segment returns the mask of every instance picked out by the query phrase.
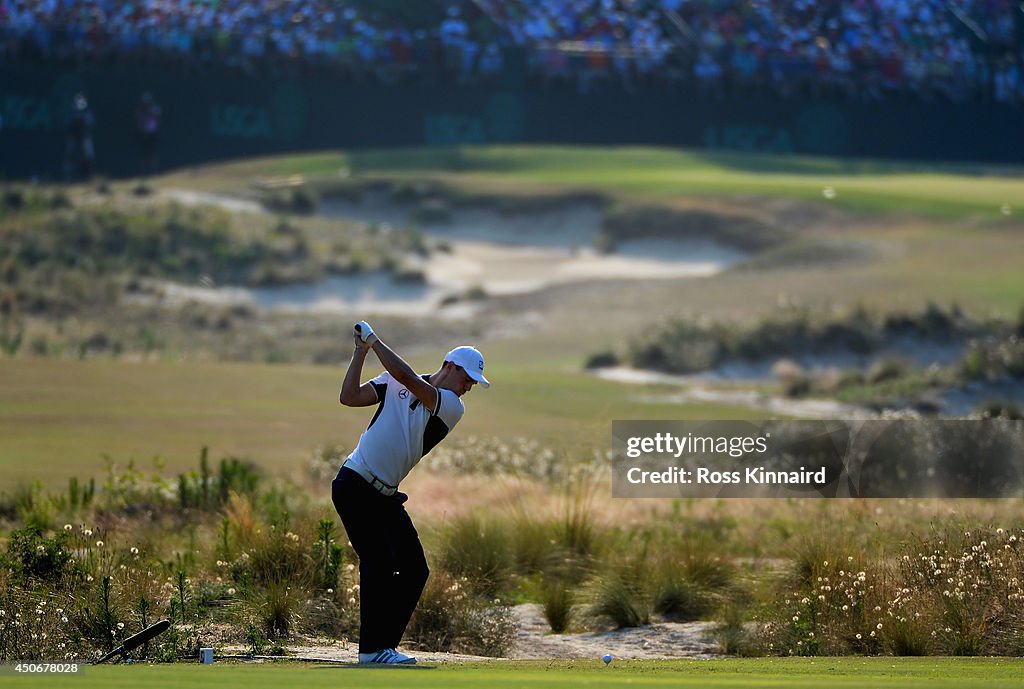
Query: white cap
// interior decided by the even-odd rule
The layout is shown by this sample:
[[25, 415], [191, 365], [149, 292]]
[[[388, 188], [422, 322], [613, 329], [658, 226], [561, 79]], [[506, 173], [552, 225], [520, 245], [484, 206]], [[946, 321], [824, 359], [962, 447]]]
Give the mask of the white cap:
[[459, 346], [449, 352], [445, 357], [445, 361], [449, 361], [463, 368], [472, 379], [480, 383], [483, 387], [488, 388], [490, 384], [483, 374], [484, 366], [484, 360], [482, 354], [475, 348], [471, 346]]

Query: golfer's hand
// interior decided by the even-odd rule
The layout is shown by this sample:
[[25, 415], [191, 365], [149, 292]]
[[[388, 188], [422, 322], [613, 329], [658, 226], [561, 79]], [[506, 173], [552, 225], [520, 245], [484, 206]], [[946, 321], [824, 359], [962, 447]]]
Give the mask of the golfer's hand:
[[378, 339], [371, 326], [365, 321], [360, 321], [353, 326], [353, 333], [356, 346], [362, 348], [369, 349]]

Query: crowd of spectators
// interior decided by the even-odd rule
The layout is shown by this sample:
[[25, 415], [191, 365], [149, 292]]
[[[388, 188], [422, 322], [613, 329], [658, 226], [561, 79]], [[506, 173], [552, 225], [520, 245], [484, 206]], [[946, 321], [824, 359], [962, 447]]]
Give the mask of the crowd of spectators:
[[[468, 35], [473, 21], [482, 17], [471, 2], [438, 9], [445, 23], [415, 27], [392, 17], [368, 15], [358, 4], [342, 0], [29, 0], [0, 0], [0, 60], [130, 63], [149, 63], [200, 69], [214, 64], [261, 74], [298, 69], [324, 69], [355, 78], [373, 78], [387, 81], [418, 77], [434, 71], [452, 70], [443, 75], [465, 80], [501, 71], [499, 46]], [[452, 36], [452, 22], [463, 25], [462, 36]], [[454, 58], [452, 44], [468, 53]]]
[[905, 97], [962, 101], [993, 99], [1005, 102], [1024, 102], [1024, 80], [1020, 70], [1024, 14], [1015, 0], [562, 0], [478, 0], [519, 45], [533, 46], [532, 67], [545, 82], [577, 81], [583, 92], [608, 79], [631, 87], [634, 83], [691, 84], [703, 95], [721, 97], [765, 91], [787, 95], [831, 95], [858, 101]]
[[[672, 0], [672, 8], [693, 34], [696, 54], [694, 76], [706, 91], [734, 87], [743, 92], [764, 85], [783, 92], [826, 91], [854, 98], [875, 99], [903, 94], [960, 101], [985, 98], [997, 76], [1012, 73], [1021, 47], [1016, 45], [1015, 4], [1007, 0], [962, 0], [959, 4], [938, 0], [751, 0], [710, 4]], [[1024, 97], [1018, 75], [1012, 99]]]
[[353, 0], [0, 0], [0, 60], [130, 61], [202, 67], [215, 64], [262, 73], [283, 69], [318, 69], [344, 76], [385, 80], [437, 78], [469, 83], [498, 80], [511, 62], [524, 65], [529, 75], [547, 86], [588, 92], [610, 87], [692, 89], [705, 96], [721, 98], [767, 90], [787, 96], [827, 95], [856, 99], [919, 98], [958, 101], [989, 100], [1024, 103], [1021, 57], [1024, 12], [1015, 0], [416, 0], [435, 9], [431, 22], [409, 23], [398, 13], [380, 14]]

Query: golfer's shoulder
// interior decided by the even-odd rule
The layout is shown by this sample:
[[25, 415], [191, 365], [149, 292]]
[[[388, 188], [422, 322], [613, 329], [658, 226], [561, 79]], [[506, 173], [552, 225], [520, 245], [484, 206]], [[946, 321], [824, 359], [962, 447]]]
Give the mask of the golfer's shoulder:
[[450, 390], [443, 388], [437, 388], [439, 398], [438, 409], [438, 415], [450, 426], [457, 422], [463, 415], [465, 411], [464, 403], [456, 393]]

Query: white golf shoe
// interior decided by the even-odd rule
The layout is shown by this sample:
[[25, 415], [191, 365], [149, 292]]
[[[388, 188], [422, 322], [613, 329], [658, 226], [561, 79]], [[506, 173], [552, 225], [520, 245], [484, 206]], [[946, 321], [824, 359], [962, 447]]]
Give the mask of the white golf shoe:
[[386, 665], [391, 664], [408, 665], [412, 665], [417, 663], [416, 657], [406, 655], [392, 648], [372, 653], [359, 653], [359, 665]]

